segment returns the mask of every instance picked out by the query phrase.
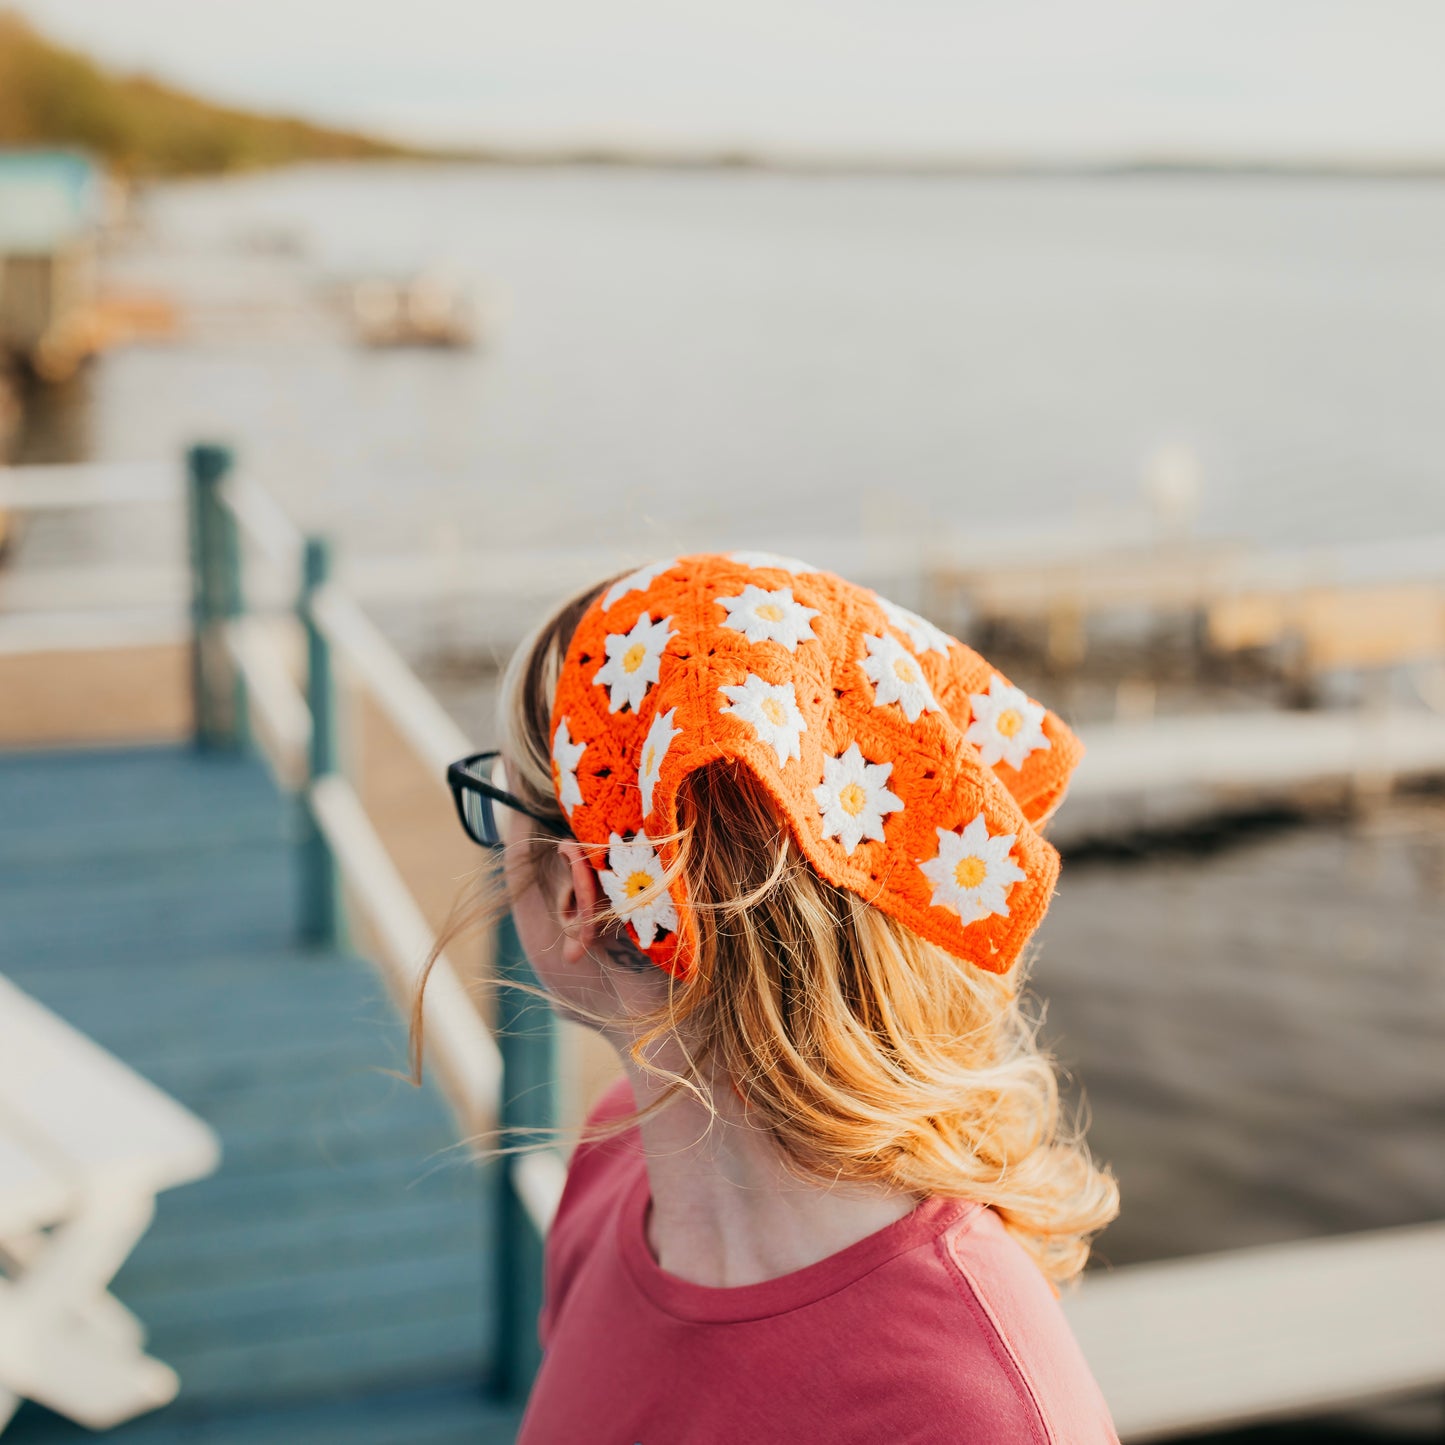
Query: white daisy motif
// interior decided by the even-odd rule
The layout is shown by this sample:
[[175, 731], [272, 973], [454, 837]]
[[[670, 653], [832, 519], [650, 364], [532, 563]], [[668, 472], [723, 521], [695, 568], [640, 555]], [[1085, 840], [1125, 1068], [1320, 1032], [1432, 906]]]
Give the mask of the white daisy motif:
[[659, 576], [677, 565], [678, 559], [674, 558], [644, 566], [613, 584], [602, 600], [602, 607], [604, 611], [610, 608], [624, 596], [633, 590], [645, 590]]
[[861, 668], [875, 683], [875, 707], [897, 702], [910, 723], [915, 722], [922, 712], [942, 710], [933, 694], [917, 658], [894, 637], [865, 634], [864, 638], [869, 650], [869, 656], [858, 660]]
[[820, 612], [795, 601], [790, 586], [768, 591], [749, 582], [741, 595], [715, 599], [730, 614], [722, 625], [742, 632], [751, 643], [766, 641], [779, 642], [790, 651], [795, 651], [799, 642], [816, 639], [810, 620]]
[[765, 551], [743, 550], [727, 553], [728, 558], [745, 566], [756, 568], [770, 568], [787, 571], [795, 575], [814, 573], [823, 570], [796, 558]]
[[655, 850], [644, 833], [639, 832], [629, 841], [614, 832], [609, 837], [608, 869], [600, 872], [599, 877], [613, 907], [635, 929], [641, 948], [650, 947], [660, 931], [678, 929], [678, 916], [673, 899], [665, 888], [649, 901], [637, 901], [647, 890], [663, 882], [663, 868]]
[[627, 703], [637, 711], [649, 685], [659, 680], [661, 657], [669, 641], [677, 632], [669, 627], [673, 619], [668, 617], [654, 623], [646, 611], [626, 634], [609, 634], [604, 641], [608, 660], [594, 675], [594, 684], [609, 687], [609, 712], [616, 712]]
[[569, 818], [574, 807], [582, 803], [583, 799], [576, 775], [576, 769], [587, 744], [573, 740], [570, 736], [568, 719], [563, 716], [555, 733], [551, 752], [554, 785], [561, 805]]
[[1047, 710], [1018, 687], [1009, 685], [1002, 677], [993, 673], [988, 693], [970, 693], [974, 719], [965, 733], [965, 739], [978, 745], [982, 761], [991, 767], [1002, 759], [1016, 769], [1021, 769], [1030, 752], [1053, 746], [1041, 727]]
[[965, 926], [995, 914], [1008, 915], [1006, 897], [1013, 884], [1025, 880], [1027, 875], [1009, 856], [1017, 836], [1013, 834], [990, 835], [982, 812], [960, 832], [937, 828], [939, 853], [929, 861], [918, 860], [922, 872], [933, 882], [932, 905], [956, 911]]
[[893, 763], [873, 764], [865, 760], [855, 741], [839, 758], [824, 758], [824, 782], [812, 791], [822, 816], [823, 837], [837, 837], [849, 856], [863, 839], [884, 840], [883, 815], [904, 809], [903, 801], [885, 786]]
[[732, 714], [751, 724], [761, 741], [773, 745], [781, 767], [792, 757], [801, 758], [800, 738], [807, 725], [798, 708], [793, 683], [769, 684], [762, 678], [750, 673], [742, 685], [722, 685], [718, 690], [728, 697], [733, 706], [720, 706], [719, 711]]
[[920, 615], [889, 600], [875, 595], [891, 626], [903, 632], [908, 636], [913, 648], [920, 652], [936, 651], [947, 656], [951, 639], [947, 633]]
[[672, 726], [677, 711], [675, 707], [664, 714], [660, 713], [654, 717], [643, 745], [639, 769], [639, 782], [641, 790], [644, 817], [651, 813], [653, 791], [660, 775], [661, 765], [673, 739], [682, 731]]

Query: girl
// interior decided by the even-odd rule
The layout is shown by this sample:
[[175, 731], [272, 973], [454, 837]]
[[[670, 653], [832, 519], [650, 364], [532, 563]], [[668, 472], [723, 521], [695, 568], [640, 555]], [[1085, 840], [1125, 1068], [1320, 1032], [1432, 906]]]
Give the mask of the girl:
[[736, 552], [674, 557], [595, 585], [548, 616], [512, 658], [500, 685], [500, 752], [458, 764], [452, 782], [469, 833], [499, 850], [503, 865], [473, 917], [488, 923], [508, 909], [537, 978], [558, 1013], [597, 1029], [618, 1051], [623, 1074], [588, 1115], [546, 1248], [541, 1367], [519, 1432], [519, 1445], [945, 1445], [1102, 1445], [1118, 1437], [1057, 1300], [1118, 1208], [1117, 1184], [1061, 1119], [1056, 1076], [1021, 1005], [1022, 953], [1055, 891], [1060, 856], [1040, 834], [1083, 750], [1070, 728], [955, 638], [872, 591], [790, 557]]

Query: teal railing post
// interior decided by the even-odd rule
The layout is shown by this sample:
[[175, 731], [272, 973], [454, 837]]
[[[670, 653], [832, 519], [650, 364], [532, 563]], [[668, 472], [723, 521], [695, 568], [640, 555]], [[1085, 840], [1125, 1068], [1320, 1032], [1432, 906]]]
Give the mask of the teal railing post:
[[[540, 1142], [534, 1130], [556, 1125], [555, 1022], [547, 1002], [501, 984], [509, 978], [536, 984], [509, 914], [499, 922], [496, 940], [496, 1029], [502, 1061], [502, 1092], [497, 1130], [501, 1147]], [[526, 1398], [541, 1360], [536, 1324], [542, 1300], [543, 1242], [512, 1185], [510, 1168], [517, 1155], [504, 1155], [498, 1162], [494, 1185], [496, 1293], [493, 1393], [518, 1404]]]
[[328, 540], [309, 536], [304, 547], [301, 591], [297, 611], [307, 639], [307, 699], [312, 722], [309, 754], [308, 785], [301, 793], [300, 881], [301, 933], [307, 941], [326, 947], [339, 947], [343, 941], [340, 883], [335, 859], [317, 822], [310, 799], [310, 787], [338, 768], [336, 695], [330, 643], [314, 619], [312, 603], [317, 592], [330, 578], [331, 552]]
[[244, 677], [229, 661], [222, 625], [240, 617], [244, 610], [239, 539], [234, 515], [220, 502], [219, 489], [233, 465], [233, 453], [223, 445], [199, 444], [188, 449], [187, 462], [192, 591], [192, 681], [196, 742], [206, 748], [236, 748], [248, 745], [249, 733]]

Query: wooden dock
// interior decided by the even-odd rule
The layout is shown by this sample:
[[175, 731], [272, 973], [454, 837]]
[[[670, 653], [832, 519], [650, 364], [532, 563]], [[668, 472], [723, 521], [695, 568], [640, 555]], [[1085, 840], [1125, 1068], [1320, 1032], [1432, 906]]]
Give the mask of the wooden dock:
[[1085, 734], [1089, 749], [1071, 785], [1071, 799], [1130, 795], [1177, 785], [1264, 793], [1325, 781], [1346, 781], [1359, 776], [1408, 776], [1445, 774], [1445, 716], [1421, 709], [1396, 708], [1373, 713], [1367, 710], [1305, 712], [1261, 711], [1151, 718], [1147, 721], [1096, 725]]
[[[382, 1071], [406, 1068], [403, 1029], [374, 969], [344, 952], [308, 949], [295, 942], [294, 848], [288, 841], [289, 815], [258, 760], [176, 748], [0, 755], [0, 971], [206, 1119], [221, 1135], [224, 1163], [213, 1178], [161, 1195], [156, 1222], [118, 1276], [115, 1290], [149, 1327], [151, 1351], [178, 1369], [183, 1387], [175, 1404], [113, 1431], [113, 1438], [142, 1445], [178, 1442], [382, 1445], [476, 1445], [513, 1439], [518, 1414], [483, 1395], [493, 1347], [491, 1278], [497, 1256], [487, 1237], [487, 1168], [479, 1169], [456, 1144], [455, 1127], [441, 1098]], [[95, 1438], [79, 1427], [27, 1404], [5, 1437], [22, 1445]]]

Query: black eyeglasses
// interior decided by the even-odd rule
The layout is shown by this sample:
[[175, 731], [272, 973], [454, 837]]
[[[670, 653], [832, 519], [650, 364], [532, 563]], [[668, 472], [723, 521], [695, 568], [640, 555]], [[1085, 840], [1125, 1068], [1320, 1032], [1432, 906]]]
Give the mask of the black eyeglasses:
[[482, 847], [499, 848], [502, 842], [495, 818], [494, 805], [500, 803], [521, 812], [558, 836], [567, 837], [571, 833], [555, 820], [532, 810], [514, 796], [491, 782], [492, 761], [500, 755], [497, 749], [469, 756], [451, 764], [447, 771], [447, 781], [453, 795], [460, 820], [469, 837]]

